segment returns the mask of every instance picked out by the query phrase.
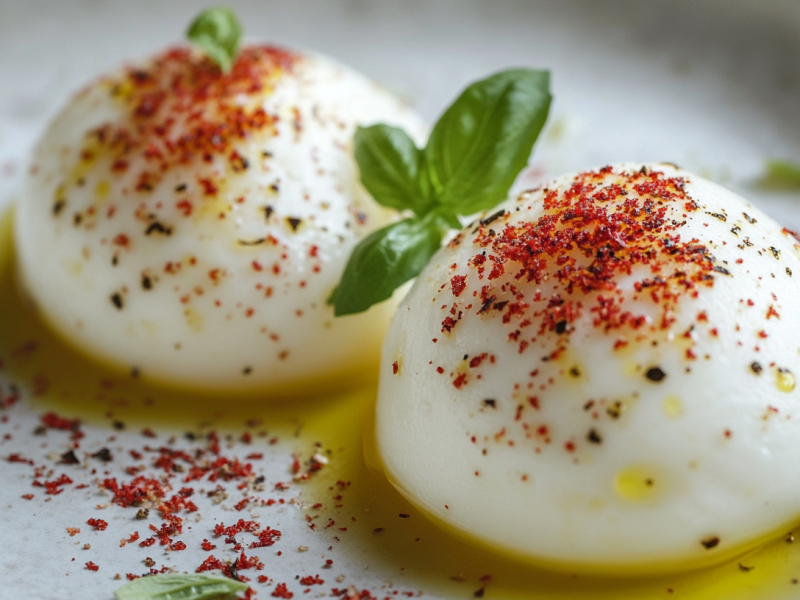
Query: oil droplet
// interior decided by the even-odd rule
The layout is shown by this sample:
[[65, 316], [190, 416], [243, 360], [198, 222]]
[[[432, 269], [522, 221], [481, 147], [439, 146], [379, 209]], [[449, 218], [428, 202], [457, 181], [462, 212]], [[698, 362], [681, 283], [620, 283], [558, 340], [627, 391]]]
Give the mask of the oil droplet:
[[667, 417], [671, 419], [676, 419], [684, 415], [684, 408], [683, 403], [680, 397], [674, 394], [670, 394], [663, 400], [663, 410]]
[[642, 501], [652, 498], [658, 492], [656, 480], [651, 471], [638, 466], [631, 466], [619, 472], [614, 483], [615, 489], [619, 496], [626, 500], [637, 501]]
[[186, 319], [187, 324], [193, 331], [198, 332], [202, 331], [204, 319], [203, 315], [193, 308], [189, 307], [184, 310], [184, 315]]
[[641, 365], [637, 361], [633, 360], [628, 360], [623, 363], [623, 373], [628, 376], [633, 377], [638, 375], [641, 370]]
[[107, 181], [103, 180], [96, 185], [95, 192], [97, 199], [101, 200], [105, 200], [108, 195], [110, 190], [110, 186]]
[[779, 390], [785, 392], [792, 392], [796, 386], [796, 379], [792, 372], [784, 368], [777, 368], [776, 383]]

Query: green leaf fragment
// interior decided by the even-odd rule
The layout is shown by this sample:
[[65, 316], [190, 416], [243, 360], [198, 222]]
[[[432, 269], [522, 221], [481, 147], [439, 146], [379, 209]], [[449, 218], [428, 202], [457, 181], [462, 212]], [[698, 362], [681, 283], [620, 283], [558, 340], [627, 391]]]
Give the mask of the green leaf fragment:
[[458, 215], [469, 215], [490, 208], [505, 199], [512, 184], [529, 159], [534, 144], [546, 122], [551, 101], [548, 72], [528, 69], [516, 69], [501, 72], [469, 86], [442, 116], [434, 128], [426, 147], [421, 152], [404, 130], [384, 124], [358, 129], [355, 136], [355, 156], [364, 186], [379, 204], [401, 211], [412, 210], [416, 216], [375, 232], [357, 245], [346, 267], [340, 283], [329, 299], [337, 316], [363, 312], [373, 305], [389, 298], [397, 287], [417, 276], [438, 249], [446, 230], [461, 228]]
[[376, 231], [361, 241], [354, 250], [346, 267], [338, 287], [331, 297], [336, 317], [365, 311], [371, 306], [388, 299], [396, 288], [418, 275], [441, 245], [443, 232], [447, 227], [440, 215], [430, 213], [424, 218], [409, 218]]
[[162, 574], [143, 577], [130, 581], [117, 590], [115, 594], [117, 600], [219, 600], [231, 598], [237, 593], [246, 590], [248, 586], [242, 582], [219, 576], [198, 573], [194, 574]]
[[191, 43], [198, 47], [226, 73], [230, 72], [238, 53], [242, 30], [241, 24], [233, 11], [228, 8], [219, 7], [207, 9], [200, 13], [190, 26], [187, 32], [187, 36]]
[[463, 216], [490, 208], [506, 198], [508, 191], [519, 173], [526, 166], [534, 144], [546, 122], [551, 101], [548, 72], [526, 69], [515, 69], [501, 72], [469, 86], [442, 116], [434, 127], [424, 153], [426, 167], [424, 176], [428, 178], [434, 195], [441, 204], [451, 207]]
[[418, 186], [418, 176], [421, 153], [406, 132], [399, 128], [383, 124], [379, 124], [364, 128], [359, 126], [354, 137], [355, 147], [354, 155], [360, 170], [362, 184], [378, 203], [384, 206], [398, 210], [410, 209], [419, 214], [424, 214], [429, 203], [422, 194]]
[[766, 171], [764, 181], [770, 185], [777, 187], [800, 189], [800, 163], [783, 160], [768, 160], [766, 163]]

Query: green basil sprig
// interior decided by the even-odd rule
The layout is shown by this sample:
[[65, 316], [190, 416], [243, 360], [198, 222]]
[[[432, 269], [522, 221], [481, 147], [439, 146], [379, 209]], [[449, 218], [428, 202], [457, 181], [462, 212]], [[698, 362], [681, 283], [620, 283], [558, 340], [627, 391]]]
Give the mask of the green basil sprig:
[[436, 124], [424, 149], [419, 149], [403, 130], [383, 124], [358, 129], [355, 135], [355, 157], [360, 170], [362, 183], [379, 204], [401, 211], [410, 210], [414, 216], [374, 232], [354, 249], [338, 286], [329, 299], [337, 316], [363, 312], [373, 305], [389, 298], [397, 287], [418, 275], [439, 247], [448, 229], [461, 227], [458, 215], [466, 216], [492, 207], [506, 198], [509, 189], [529, 158], [534, 144], [546, 122], [551, 101], [548, 71], [515, 69], [500, 72], [469, 86], [444, 113]]
[[766, 163], [766, 171], [764, 175], [764, 182], [771, 186], [776, 187], [796, 189], [800, 189], [800, 163], [783, 160], [768, 160]]
[[128, 582], [115, 592], [117, 600], [198, 600], [227, 599], [233, 597], [236, 593], [246, 590], [248, 586], [245, 583], [224, 577], [199, 573], [193, 574], [162, 574], [142, 577]]
[[191, 24], [186, 34], [191, 43], [198, 47], [226, 73], [230, 72], [239, 51], [240, 40], [242, 35], [242, 27], [234, 12], [228, 8], [219, 7], [207, 9], [200, 13]]

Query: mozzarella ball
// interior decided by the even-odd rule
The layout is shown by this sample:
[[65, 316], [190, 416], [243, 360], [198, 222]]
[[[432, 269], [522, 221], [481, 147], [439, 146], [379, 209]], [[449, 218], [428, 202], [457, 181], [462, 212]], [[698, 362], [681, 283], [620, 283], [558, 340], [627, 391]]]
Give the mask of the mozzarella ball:
[[638, 574], [695, 567], [728, 558], [776, 534], [796, 520], [800, 487], [800, 394], [794, 379], [800, 372], [800, 245], [797, 238], [735, 193], [667, 164], [628, 164], [568, 175], [510, 199], [461, 231], [429, 264], [399, 308], [384, 345], [376, 428], [379, 451], [390, 479], [406, 497], [450, 528], [504, 552], [564, 569]]
[[16, 217], [16, 238], [22, 284], [45, 319], [65, 339], [87, 353], [113, 365], [168, 384], [213, 390], [268, 389], [292, 392], [353, 375], [375, 361], [392, 311], [389, 304], [361, 315], [336, 319], [327, 302], [355, 245], [369, 233], [393, 221], [393, 213], [377, 205], [360, 184], [352, 140], [356, 127], [382, 121], [406, 128], [418, 141], [426, 129], [421, 120], [395, 97], [358, 74], [321, 56], [301, 54], [269, 46], [253, 46], [243, 49], [232, 71], [225, 75], [197, 50], [173, 48], [139, 65], [126, 67], [93, 83], [78, 94], [54, 120], [39, 143]]

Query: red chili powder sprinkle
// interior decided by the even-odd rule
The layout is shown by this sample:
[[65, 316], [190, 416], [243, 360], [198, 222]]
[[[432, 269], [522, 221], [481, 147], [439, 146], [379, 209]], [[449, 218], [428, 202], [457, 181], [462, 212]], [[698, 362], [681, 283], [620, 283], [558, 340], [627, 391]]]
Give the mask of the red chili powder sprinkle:
[[294, 595], [292, 592], [288, 591], [286, 583], [279, 583], [273, 591], [271, 595], [274, 597], [279, 598], [291, 599]]
[[94, 563], [95, 562], [89, 561], [85, 563], [86, 570], [87, 569], [93, 571], [97, 571], [99, 570], [99, 566]]
[[[649, 323], [646, 317], [624, 308], [627, 296], [636, 295], [659, 306], [662, 316], [651, 329], [667, 329], [674, 321], [673, 310], [682, 297], [695, 297], [698, 286], [713, 286], [715, 264], [709, 250], [696, 239], [683, 240], [679, 232], [685, 221], [677, 221], [671, 209], [697, 211], [698, 207], [685, 192], [685, 178], [665, 176], [663, 172], [644, 170], [617, 174], [611, 167], [577, 174], [567, 189], [543, 189], [544, 214], [537, 219], [491, 230], [481, 225], [473, 242], [486, 250], [470, 259], [468, 266], [485, 282], [479, 294], [482, 303], [477, 313], [500, 315], [504, 324], [515, 322], [512, 340], [517, 342], [522, 330], [535, 325], [535, 336], [550, 332], [568, 337], [571, 324], [586, 313], [593, 315], [593, 326], [607, 331], [625, 328], [638, 329]], [[617, 282], [631, 275], [635, 276], [634, 292], [624, 292]], [[526, 284], [540, 286], [546, 282], [551, 289], [547, 294], [529, 294]], [[442, 322], [442, 331], [451, 331], [460, 315], [455, 320], [451, 312]], [[450, 280], [453, 294], [462, 290]], [[521, 353], [528, 347], [527, 343], [519, 345]]]
[[[127, 109], [127, 115], [118, 121], [106, 123], [87, 133], [87, 145], [98, 146], [110, 155], [112, 172], [124, 172], [137, 156], [143, 158], [148, 168], [136, 176], [138, 191], [149, 192], [172, 167], [199, 160], [210, 162], [217, 156], [234, 157], [233, 167], [240, 170], [247, 167], [247, 162], [233, 151], [233, 144], [273, 125], [279, 117], [268, 114], [260, 103], [239, 102], [240, 98], [258, 94], [283, 72], [291, 71], [298, 57], [288, 52], [271, 46], [251, 46], [243, 48], [230, 72], [221, 76], [217, 66], [207, 57], [188, 48], [173, 48], [157, 56], [145, 66], [129, 68], [122, 77], [108, 81], [111, 92]], [[216, 194], [216, 186], [208, 180], [200, 182], [206, 194]]]
[[465, 276], [457, 275], [451, 278], [451, 287], [453, 295], [457, 297], [462, 293], [466, 286], [465, 282], [466, 278]]
[[395, 361], [392, 366], [392, 370], [395, 375], [398, 373], [399, 368], [398, 361]]
[[103, 531], [107, 528], [108, 524], [105, 520], [91, 518], [87, 520], [87, 524], [91, 526], [96, 530]]
[[462, 388], [466, 381], [466, 373], [459, 373], [453, 381], [453, 385], [458, 389]]

